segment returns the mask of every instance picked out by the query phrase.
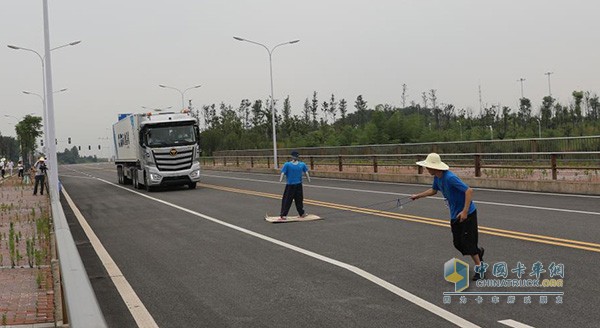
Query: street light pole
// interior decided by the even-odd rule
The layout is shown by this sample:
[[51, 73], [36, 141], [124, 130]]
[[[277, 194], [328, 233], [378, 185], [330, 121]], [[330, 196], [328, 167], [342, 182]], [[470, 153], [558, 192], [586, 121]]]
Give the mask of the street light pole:
[[181, 107], [183, 111], [185, 108], [184, 94], [188, 91], [192, 89], [199, 88], [202, 86], [200, 85], [198, 85], [190, 87], [182, 91], [180, 89], [164, 85], [160, 84], [159, 87], [163, 88], [172, 89], [178, 91], [181, 95]]
[[493, 140], [493, 127], [490, 125], [488, 126], [490, 130], [491, 140]]
[[270, 102], [272, 121], [272, 133], [273, 145], [274, 161], [274, 165], [275, 169], [278, 169], [277, 151], [276, 124], [275, 120], [274, 101], [273, 81], [272, 58], [272, 54], [276, 48], [283, 45], [292, 44], [299, 42], [301, 40], [294, 40], [278, 44], [271, 49], [263, 44], [257, 42], [234, 36], [235, 40], [247, 42], [261, 46], [268, 52], [269, 58], [270, 75], [271, 97], [271, 104]]
[[549, 95], [551, 98], [551, 90], [550, 75], [554, 73], [552, 72], [545, 72], [547, 73], [543, 73], [548, 76], [548, 81]]
[[[7, 45], [8, 48], [15, 50], [22, 50], [26, 51], [31, 52], [37, 55], [41, 62], [42, 71], [43, 87], [42, 92], [45, 96], [46, 90], [46, 77], [45, 60], [49, 55], [50, 51], [51, 51], [69, 46], [73, 46], [82, 42], [78, 40], [56, 47], [52, 48], [47, 51], [47, 55], [42, 56], [36, 51], [32, 49], [11, 45]], [[43, 125], [44, 133], [44, 139], [47, 144], [51, 144], [52, 139], [49, 138], [48, 127], [49, 127], [48, 120], [47, 107], [46, 98], [42, 96], [43, 108], [43, 115], [44, 127]], [[56, 155], [50, 154], [45, 155], [51, 157]], [[44, 5], [47, 6], [47, 4]]]
[[521, 78], [516, 81], [520, 82], [521, 88], [521, 99], [525, 98], [524, 97], [523, 84], [523, 82], [527, 79]]
[[536, 121], [537, 119], [538, 125], [538, 134], [539, 138], [542, 138], [541, 131], [541, 122], [540, 118], [535, 117]]

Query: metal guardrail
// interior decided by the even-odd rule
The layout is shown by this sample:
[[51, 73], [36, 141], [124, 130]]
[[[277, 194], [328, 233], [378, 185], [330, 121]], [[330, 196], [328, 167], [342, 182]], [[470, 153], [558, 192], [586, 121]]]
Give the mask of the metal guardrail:
[[63, 293], [65, 301], [68, 321], [70, 327], [101, 328], [107, 327], [104, 317], [100, 309], [99, 305], [80, 256], [76, 247], [63, 210], [58, 197], [52, 197], [58, 192], [50, 192], [50, 198], [58, 258], [60, 269], [60, 273], [62, 280]]
[[[299, 151], [301, 155], [360, 155], [383, 154], [412, 154], [436, 152], [441, 154], [458, 153], [505, 153], [528, 152], [553, 152], [600, 151], [600, 136], [582, 136], [578, 137], [565, 137], [518, 139], [459, 141], [392, 144], [361, 145], [349, 146], [313, 147], [283, 148], [279, 148], [280, 153], [288, 154], [293, 150]], [[233, 150], [215, 151], [213, 156], [261, 156], [272, 155], [272, 149], [249, 149], [247, 150]]]
[[[486, 170], [525, 170], [530, 171], [537, 170], [546, 174], [550, 172], [551, 180], [559, 180], [559, 171], [570, 170], [581, 171], [582, 173], [594, 171], [600, 180], [600, 151], [591, 152], [531, 152], [509, 153], [443, 153], [443, 160], [453, 168], [472, 169], [474, 177], [482, 177], [482, 173]], [[308, 155], [302, 156], [302, 160], [308, 164], [311, 170], [322, 170], [343, 172], [351, 167], [358, 167], [363, 168], [356, 170], [362, 172], [366, 169], [371, 173], [380, 173], [382, 168], [398, 168], [413, 169], [412, 174], [424, 174], [424, 169], [414, 163], [426, 159], [427, 153], [419, 154], [382, 154], [360, 155]], [[273, 168], [272, 155], [260, 156], [217, 156], [200, 158], [203, 166], [224, 166]], [[278, 159], [278, 166], [283, 162]]]

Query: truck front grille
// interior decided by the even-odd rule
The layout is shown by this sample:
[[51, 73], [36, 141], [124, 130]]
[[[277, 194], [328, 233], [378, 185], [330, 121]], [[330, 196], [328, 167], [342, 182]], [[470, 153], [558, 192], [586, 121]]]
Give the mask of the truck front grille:
[[174, 171], [183, 170], [191, 168], [193, 160], [193, 147], [184, 147], [182, 148], [158, 149], [153, 150], [154, 159], [158, 169], [161, 171]]

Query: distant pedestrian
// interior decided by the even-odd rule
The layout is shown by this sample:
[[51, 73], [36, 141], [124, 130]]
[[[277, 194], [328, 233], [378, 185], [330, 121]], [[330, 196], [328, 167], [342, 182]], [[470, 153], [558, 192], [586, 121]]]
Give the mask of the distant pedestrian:
[[24, 168], [22, 160], [19, 160], [17, 164], [18, 174], [18, 178], [19, 176], [22, 180], [24, 177]]
[[4, 179], [5, 175], [5, 164], [6, 166], [5, 161], [6, 161], [5, 158], [1, 158], [0, 161], [0, 171], [2, 179]]
[[13, 172], [14, 162], [11, 160], [9, 161], [7, 167], [8, 165], [9, 175], [12, 176], [13, 174]]
[[[426, 161], [420, 161], [415, 164], [424, 167], [428, 170], [429, 174], [434, 176], [432, 187], [426, 191], [410, 196], [414, 200], [430, 196], [437, 194], [437, 191], [441, 191], [450, 210], [450, 223], [453, 236], [453, 243], [456, 249], [460, 251], [463, 255], [470, 255], [477, 267], [483, 262], [484, 247], [478, 248], [478, 235], [477, 212], [475, 205], [472, 201], [473, 190], [452, 172], [449, 170], [449, 166], [442, 162], [440, 157], [437, 153], [432, 153], [427, 156]], [[472, 280], [479, 280], [481, 275], [477, 272]]]
[[291, 161], [286, 162], [281, 169], [280, 183], [285, 175], [287, 181], [284, 193], [282, 198], [282, 202], [280, 214], [280, 220], [286, 220], [293, 200], [294, 201], [299, 216], [304, 217], [307, 215], [303, 207], [303, 192], [302, 177], [305, 173], [308, 181], [310, 183], [310, 178], [306, 164], [299, 160], [299, 154], [296, 150], [291, 153]]
[[44, 191], [45, 179], [45, 174], [47, 170], [47, 167], [45, 163], [45, 159], [44, 157], [40, 157], [38, 161], [35, 163], [33, 167], [35, 171], [35, 183], [34, 188], [33, 195], [37, 195], [38, 185], [42, 185], [40, 187], [40, 195], [43, 195]]

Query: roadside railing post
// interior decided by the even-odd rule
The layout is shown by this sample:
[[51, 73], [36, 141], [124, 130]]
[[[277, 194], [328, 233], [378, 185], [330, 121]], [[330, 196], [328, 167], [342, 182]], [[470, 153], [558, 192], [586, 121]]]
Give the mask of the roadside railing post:
[[[417, 173], [420, 174], [418, 175], [423, 174], [423, 167], [419, 165], [417, 165]], [[417, 159], [416, 157], [417, 162], [421, 161], [422, 160], [422, 156], [417, 156]]]
[[215, 157], [211, 158], [213, 159], [213, 166], [216, 166], [216, 158]]
[[271, 166], [270, 157], [267, 157], [267, 168], [270, 168]]
[[254, 166], [254, 160], [252, 156], [250, 158], [250, 163], [252, 169]]
[[240, 165], [239, 161], [239, 157], [237, 155], [236, 158], [236, 166], [239, 167]]
[[314, 170], [314, 158], [311, 156], [309, 157], [310, 161], [310, 167], [311, 171]]
[[378, 173], [378, 166], [377, 157], [375, 156], [373, 156], [373, 171], [374, 173]]
[[342, 155], [338, 156], [338, 166], [339, 172], [342, 172], [343, 170], [343, 165], [342, 156], [340, 156]]
[[226, 167], [227, 165], [227, 160], [225, 156], [223, 158], [223, 166]]
[[475, 155], [475, 176], [477, 177], [481, 177], [481, 156], [479, 155]]
[[555, 154], [551, 154], [551, 164], [552, 176], [552, 180], [557, 180], [557, 155]]

